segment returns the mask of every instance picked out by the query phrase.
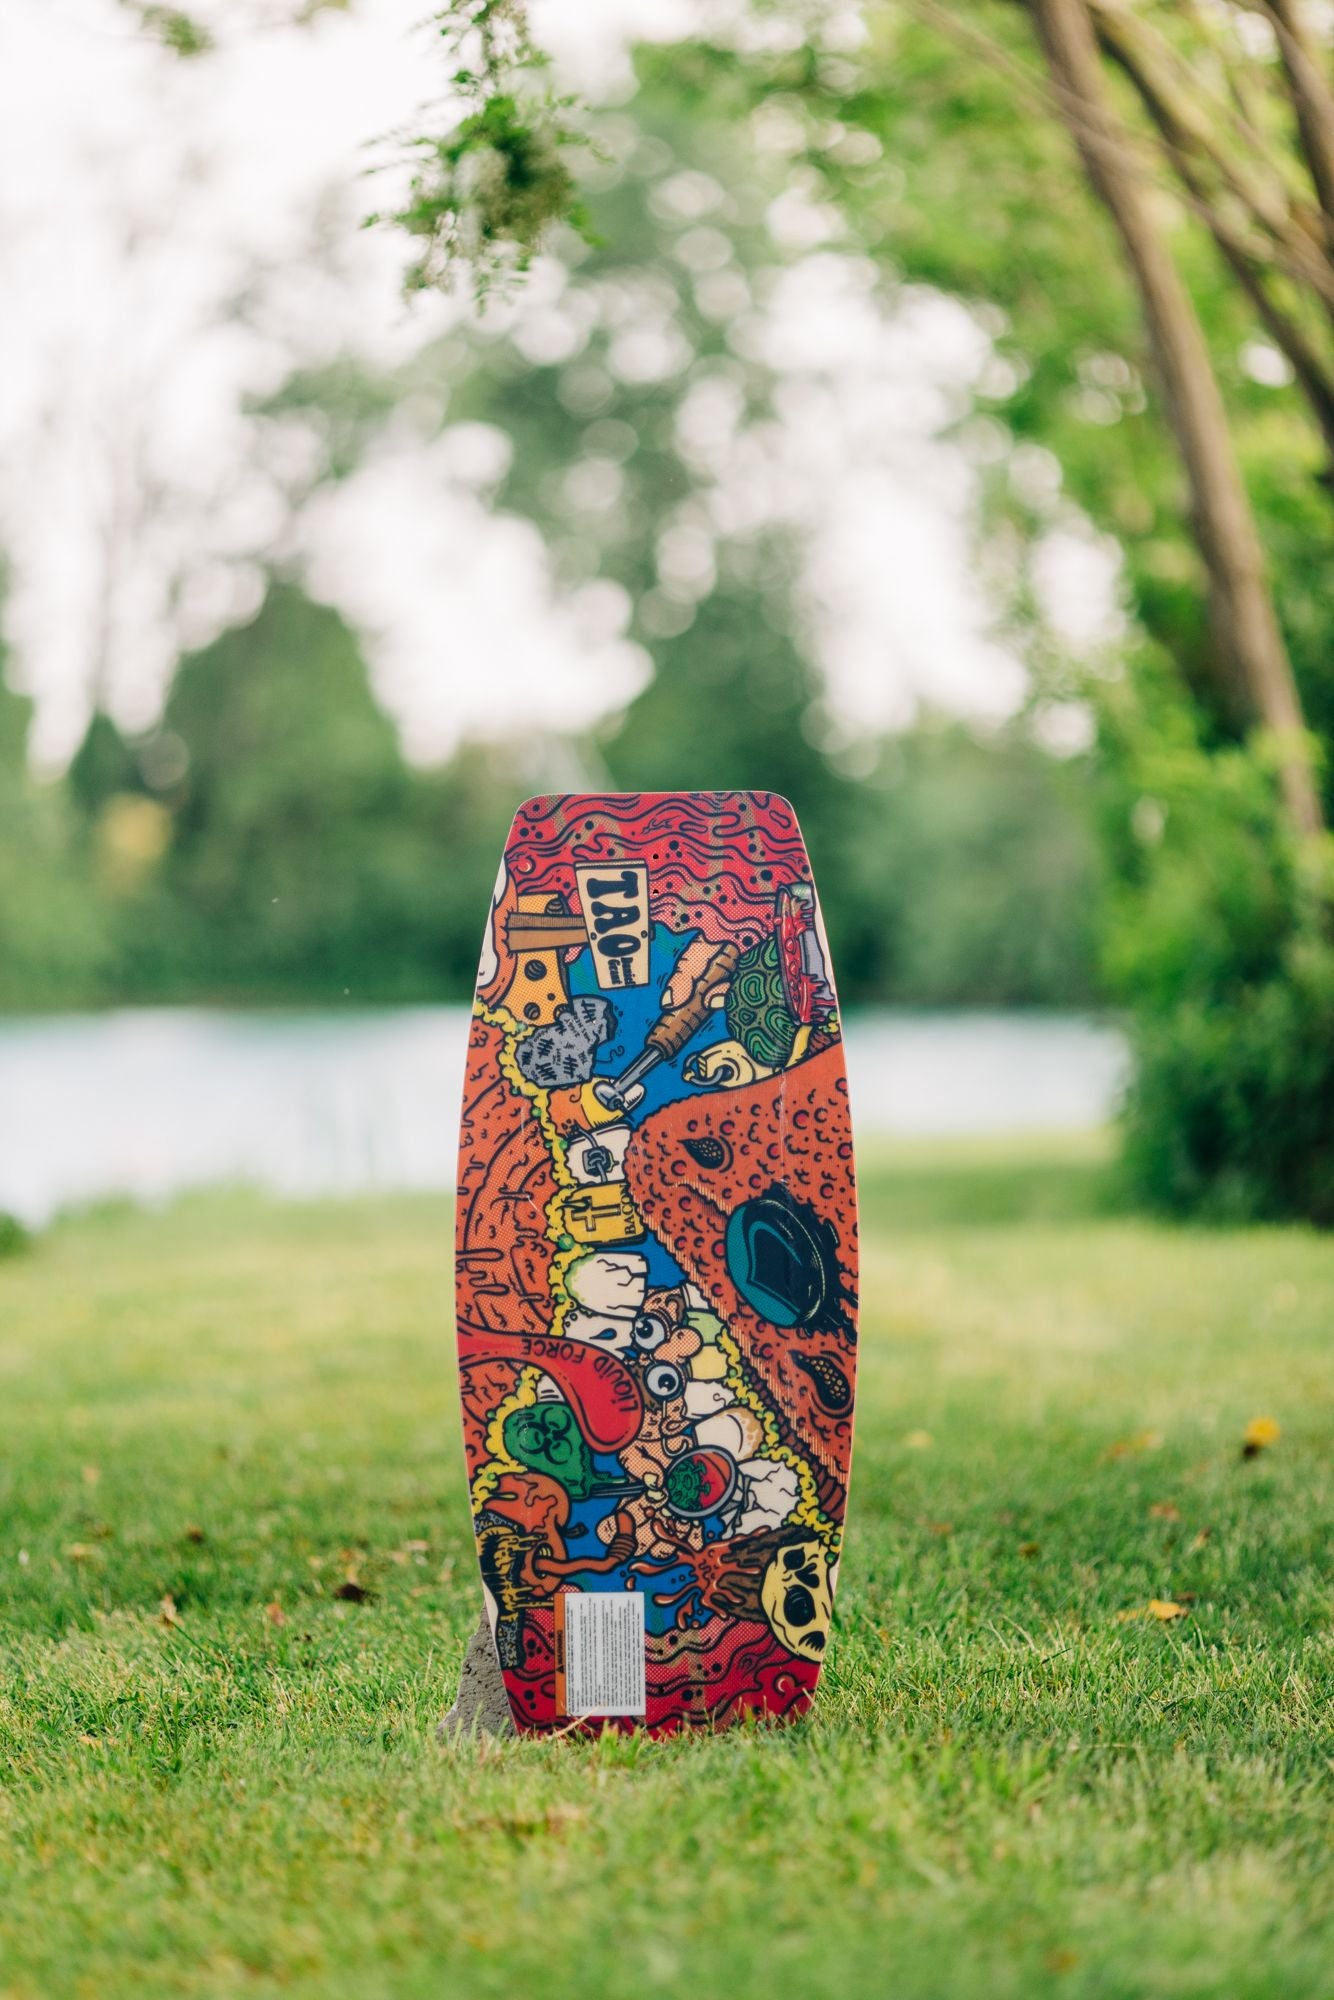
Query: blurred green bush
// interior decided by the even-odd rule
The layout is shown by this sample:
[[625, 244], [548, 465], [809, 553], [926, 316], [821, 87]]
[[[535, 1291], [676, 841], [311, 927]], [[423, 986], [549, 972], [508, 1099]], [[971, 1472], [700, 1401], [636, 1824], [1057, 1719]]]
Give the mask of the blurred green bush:
[[15, 1217], [6, 1211], [0, 1210], [0, 1260], [19, 1255], [30, 1247], [31, 1239], [29, 1233]]
[[1103, 919], [1104, 967], [1109, 992], [1127, 1002], [1135, 1078], [1126, 1104], [1124, 1169], [1134, 1193], [1154, 1208], [1230, 1220], [1299, 1217], [1334, 1226], [1334, 949], [1325, 926], [1328, 889], [1295, 860], [1271, 773], [1258, 752], [1240, 744], [1207, 748], [1199, 741], [1199, 718], [1158, 662], [1146, 655], [1131, 679], [1106, 695], [1100, 736], [1101, 846], [1109, 867]]
[[[572, 782], [628, 788], [778, 788], [794, 798], [811, 844], [846, 1001], [923, 1005], [1086, 1005], [1094, 998], [1096, 863], [1083, 766], [1050, 759], [1017, 727], [978, 737], [961, 725], [934, 721], [867, 747], [856, 779], [810, 743], [813, 677], [785, 639], [752, 644], [743, 608], [720, 595], [702, 610], [694, 648], [677, 652], [599, 744], [535, 739], [464, 747], [444, 766], [421, 770], [404, 762], [393, 725], [375, 702], [357, 640], [337, 614], [276, 581], [256, 618], [181, 663], [159, 728], [131, 743], [106, 716], [94, 717], [64, 785], [45, 788], [37, 803], [59, 833], [38, 888], [5, 904], [12, 943], [4, 1001], [12, 1008], [136, 1001], [333, 1004], [461, 999], [470, 993], [496, 866], [513, 808], [530, 792]], [[0, 778], [0, 811], [32, 789], [17, 752]]]
[[0, 1011], [83, 1005], [103, 995], [114, 958], [113, 918], [82, 863], [77, 816], [66, 787], [38, 779], [28, 767], [26, 752], [32, 704], [3, 685], [4, 657], [0, 648]]

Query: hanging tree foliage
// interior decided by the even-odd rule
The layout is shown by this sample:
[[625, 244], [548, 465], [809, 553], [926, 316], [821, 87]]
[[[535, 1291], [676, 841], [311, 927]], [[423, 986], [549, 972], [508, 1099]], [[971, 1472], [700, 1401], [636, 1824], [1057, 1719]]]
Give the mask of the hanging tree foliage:
[[411, 170], [406, 198], [390, 212], [370, 216], [369, 223], [389, 222], [413, 239], [414, 253], [405, 278], [409, 290], [451, 286], [462, 276], [482, 295], [499, 276], [526, 269], [553, 223], [581, 221], [581, 210], [566, 150], [583, 142], [571, 118], [572, 102], [543, 86], [544, 58], [532, 40], [522, 0], [457, 0], [434, 16], [433, 25], [448, 67], [448, 94], [429, 133], [401, 133], [398, 144]]

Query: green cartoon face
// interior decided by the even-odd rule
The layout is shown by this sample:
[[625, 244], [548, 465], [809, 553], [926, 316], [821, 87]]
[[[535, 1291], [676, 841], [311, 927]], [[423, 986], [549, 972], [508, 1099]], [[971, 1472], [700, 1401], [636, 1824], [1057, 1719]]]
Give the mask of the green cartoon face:
[[538, 1403], [510, 1413], [504, 1420], [502, 1434], [506, 1452], [529, 1469], [556, 1479], [575, 1499], [587, 1498], [596, 1477], [591, 1455], [579, 1430], [570, 1406], [562, 1402]]

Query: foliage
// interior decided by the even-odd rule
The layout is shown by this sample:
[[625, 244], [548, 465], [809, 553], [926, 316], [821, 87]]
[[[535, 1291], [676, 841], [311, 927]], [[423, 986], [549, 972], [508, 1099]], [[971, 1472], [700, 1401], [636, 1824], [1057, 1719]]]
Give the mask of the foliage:
[[1146, 659], [1130, 686], [1108, 701], [1104, 720], [1103, 843], [1113, 873], [1105, 926], [1106, 968], [1111, 989], [1131, 1001], [1136, 1073], [1126, 1118], [1126, 1168], [1139, 1193], [1159, 1208], [1234, 1219], [1292, 1215], [1334, 1225], [1334, 952], [1319, 923], [1320, 893], [1293, 859], [1279, 822], [1274, 787], [1254, 756], [1239, 746], [1204, 751], [1194, 731], [1197, 719], [1162, 672]]
[[196, 952], [238, 984], [270, 978], [283, 966], [305, 965], [316, 988], [358, 987], [374, 965], [376, 943], [390, 964], [400, 963], [407, 943], [397, 853], [385, 830], [401, 822], [407, 779], [391, 723], [372, 698], [359, 648], [340, 618], [277, 584], [252, 622], [181, 662], [163, 717], [163, 730], [181, 742], [183, 771], [163, 801], [173, 821], [164, 870], [177, 921], [194, 922]]
[[789, 167], [758, 152], [736, 105], [715, 95], [715, 70], [699, 50], [641, 52], [633, 121], [618, 108], [590, 117], [585, 196], [596, 236], [554, 238], [542, 279], [539, 340], [519, 292], [504, 311], [439, 340], [388, 381], [343, 365], [291, 380], [274, 405], [285, 421], [306, 417], [328, 480], [343, 478], [373, 446], [386, 419], [406, 395], [438, 402], [451, 422], [483, 422], [503, 431], [512, 449], [493, 504], [528, 516], [543, 532], [559, 585], [612, 584], [655, 671], [642, 693], [579, 754], [590, 781], [629, 788], [735, 786], [779, 789], [795, 801], [810, 842], [845, 997], [918, 1003], [1087, 1001], [1094, 987], [1089, 917], [1094, 872], [1084, 802], [1072, 774], [1025, 742], [1025, 722], [987, 742], [928, 724], [896, 746], [860, 743], [854, 766], [834, 747], [794, 588], [797, 529], [765, 513], [739, 522], [712, 449], [700, 453], [696, 410], [712, 398], [730, 413], [732, 459], [762, 449], [784, 381], [751, 329], [785, 260], [768, 227], [768, 206], [787, 184]]
[[[878, 748], [862, 743], [858, 766], [820, 747], [830, 734], [793, 587], [796, 532], [773, 520], [734, 528], [712, 463], [689, 444], [691, 400], [718, 393], [736, 415], [735, 457], [772, 422], [781, 377], [744, 330], [783, 265], [765, 217], [789, 170], [762, 159], [700, 50], [641, 50], [633, 131], [613, 117], [591, 127], [605, 162], [587, 199], [598, 230], [594, 245], [567, 241], [559, 309], [581, 333], [572, 350], [549, 362], [526, 356], [522, 319], [508, 338], [477, 340], [460, 365], [453, 344], [441, 349], [451, 415], [499, 424], [515, 446], [496, 500], [536, 520], [570, 583], [595, 575], [620, 585], [634, 610], [631, 632], [654, 660], [653, 679], [598, 741], [608, 778], [619, 787], [748, 786], [781, 790], [797, 804], [812, 852], [845, 997], [925, 1004], [1086, 1002], [1095, 985], [1089, 919], [1094, 869], [1080, 797], [1056, 763], [1024, 741], [1024, 722], [987, 742], [930, 723]], [[655, 370], [628, 372], [619, 361], [624, 329], [642, 323], [679, 347], [672, 362]], [[692, 540], [699, 573], [674, 570], [667, 542], [679, 528]], [[691, 280], [692, 232], [703, 223], [711, 269]], [[720, 307], [706, 279], [721, 272], [731, 286]], [[431, 379], [429, 355], [412, 377]]]
[[1334, 258], [1328, 227], [1334, 211], [1334, 99], [1326, 79], [1328, 24], [1290, 0], [1257, 0], [1249, 9], [1183, 10], [1162, 0], [1090, 0], [1089, 13], [1103, 51], [1127, 79], [1131, 130], [1148, 169], [1167, 179], [1213, 241], [1231, 281], [1249, 304], [1283, 358], [1328, 452], [1334, 448], [1334, 350], [1330, 338], [1329, 309], [1334, 299]]
[[449, 113], [443, 131], [401, 137], [400, 143], [411, 166], [409, 189], [403, 205], [386, 215], [372, 214], [369, 225], [387, 222], [405, 231], [417, 247], [405, 279], [409, 290], [450, 286], [463, 274], [483, 297], [498, 275], [525, 270], [555, 223], [578, 219], [575, 181], [563, 151], [581, 139], [569, 120], [570, 100], [534, 90], [530, 80], [544, 63], [530, 36], [523, 0], [457, 0], [433, 19], [451, 67]]
[[173, 6], [149, 3], [149, 0], [123, 0], [123, 4], [136, 15], [142, 27], [176, 55], [188, 59], [206, 54], [214, 48], [214, 38], [209, 29], [189, 12]]
[[[996, 2000], [1084, 1993], [1152, 2000], [1316, 2000], [1330, 1964], [1327, 1552], [1334, 1521], [1334, 1441], [1323, 1383], [1334, 1311], [1334, 1246], [1308, 1231], [1181, 1233], [1094, 1212], [1099, 1169], [1079, 1155], [907, 1149], [865, 1164], [868, 1285], [862, 1344], [858, 1486], [827, 1681], [808, 1725], [671, 1743], [433, 1744], [480, 1596], [440, 1337], [446, 1213], [434, 1199], [269, 1208], [241, 1196], [66, 1222], [0, 1274], [6, 1392], [0, 1404], [0, 1755], [6, 1777], [0, 1868], [0, 1957], [17, 1996], [319, 1995], [623, 1996], [628, 1989], [836, 1999], [892, 1988], [898, 2000]], [[1262, 1414], [1283, 1434], [1249, 1461], [1243, 1441]], [[1144, 1613], [1153, 1600], [1186, 1609], [1168, 1624]], [[367, 1596], [338, 1598], [350, 1569]]]
[[753, 619], [723, 590], [703, 603], [688, 638], [661, 648], [658, 673], [618, 723], [605, 751], [616, 784], [660, 789], [689, 779], [700, 786], [772, 785], [800, 803], [844, 999], [930, 1006], [1088, 1005], [1097, 991], [1093, 912], [1099, 875], [1088, 816], [1081, 799], [1082, 761], [1064, 766], [1032, 745], [1021, 725], [983, 736], [933, 718], [863, 748], [871, 768], [854, 780], [813, 749], [807, 731], [814, 693], [797, 656], [767, 636], [758, 643]]
[[96, 718], [71, 769], [71, 783], [101, 849], [139, 843], [119, 878], [121, 959], [115, 981], [122, 998], [215, 997], [355, 1001], [419, 999], [469, 990], [498, 851], [524, 780], [501, 753], [468, 748], [442, 773], [420, 773], [405, 765], [393, 725], [374, 699], [357, 641], [334, 612], [313, 604], [290, 585], [274, 583], [257, 617], [181, 663], [159, 730], [136, 746], [127, 745], [105, 718]]
[[1316, 940], [1263, 982], [1242, 988], [1231, 1001], [1185, 1000], [1161, 1014], [1143, 1014], [1136, 1027], [1136, 1077], [1127, 1115], [1127, 1166], [1137, 1188], [1158, 1208], [1230, 1218], [1303, 1215], [1329, 1228], [1334, 1220], [1334, 948]]
[[844, 953], [855, 998], [889, 991], [916, 1005], [1086, 1006], [1100, 997], [1096, 912], [1102, 872], [1085, 803], [1090, 773], [1087, 757], [1060, 762], [1036, 748], [1020, 726], [979, 737], [962, 726], [928, 723], [884, 740], [867, 786], [849, 790], [850, 842], [831, 863], [838, 882]]
[[[701, 86], [734, 106], [778, 106], [794, 124], [799, 157], [883, 269], [971, 302], [995, 331], [995, 362], [983, 378], [977, 411], [959, 427], [961, 441], [988, 469], [988, 526], [1002, 575], [1077, 510], [1116, 539], [1124, 554], [1127, 593], [1138, 624], [1167, 652], [1202, 706], [1211, 738], [1235, 736], [1236, 713], [1219, 704], [1210, 670], [1200, 568], [1175, 452], [1155, 399], [1143, 330], [1109, 225], [1081, 178], [1069, 141], [1048, 109], [1024, 12], [999, 0], [983, 0], [968, 16], [984, 48], [956, 40], [906, 4], [877, 7], [869, 47], [833, 62], [808, 49], [776, 59], [705, 47], [692, 57]], [[1334, 715], [1334, 681], [1328, 648], [1311, 641], [1325, 628], [1334, 570], [1328, 497], [1318, 482], [1322, 450], [1301, 398], [1272, 361], [1264, 330], [1191, 213], [1162, 195], [1162, 210], [1203, 321], [1276, 569], [1277, 593], [1309, 712], [1318, 730]]]
[[[18, 883], [4, 915], [35, 934], [7, 954], [2, 1004], [83, 1004], [95, 1000], [369, 1001], [462, 997], [471, 989], [480, 927], [508, 814], [522, 796], [557, 783], [776, 787], [795, 799], [812, 845], [847, 999], [917, 1003], [1080, 1003], [1093, 991], [1087, 915], [1092, 875], [1084, 803], [1071, 776], [1025, 742], [1023, 725], [986, 743], [930, 724], [896, 744], [859, 743], [854, 768], [832, 741], [793, 595], [794, 536], [781, 519], [735, 531], [713, 470], [687, 442], [689, 399], [721, 392], [735, 407], [740, 437], [763, 437], [780, 381], [772, 365], [736, 332], [783, 266], [765, 215], [788, 167], [760, 156], [730, 106], [717, 110], [686, 59], [648, 58], [633, 119], [617, 108], [594, 118], [580, 165], [599, 224], [598, 241], [562, 236], [556, 314], [575, 329], [558, 358], [534, 357], [521, 298], [383, 377], [340, 357], [320, 373], [293, 379], [269, 407], [283, 422], [306, 416], [326, 481], [357, 467], [408, 397], [447, 404], [447, 419], [502, 426], [514, 449], [495, 504], [529, 515], [546, 537], [559, 587], [576, 589], [594, 576], [623, 594], [656, 673], [642, 695], [592, 743], [467, 745], [439, 772], [407, 769], [350, 631], [287, 584], [275, 585], [258, 618], [182, 663], [162, 723], [131, 742], [106, 715], [94, 715], [64, 785], [43, 792], [78, 921]], [[469, 91], [524, 54], [521, 20], [489, 11], [490, 48], [472, 47]], [[663, 357], [628, 368], [622, 355], [630, 335], [647, 328]], [[68, 955], [67, 973], [33, 968], [57, 946]], [[713, 270], [693, 267], [702, 220]], [[693, 551], [694, 570], [670, 557], [673, 540]], [[453, 35], [482, 16], [451, 9]]]
[[[544, 529], [561, 583], [607, 580], [624, 590], [656, 675], [624, 719], [577, 755], [615, 783], [772, 783], [792, 793], [807, 823], [850, 998], [1068, 1000], [1091, 990], [1093, 891], [1104, 881], [1103, 957], [1111, 990], [1130, 1007], [1141, 1064], [1128, 1127], [1132, 1173], [1151, 1201], [1235, 1212], [1328, 1215], [1327, 907], [1311, 872], [1299, 877], [1271, 805], [1271, 751], [1245, 743], [1242, 706], [1216, 673], [1197, 545], [1129, 279], [1053, 107], [1027, 13], [1003, 1], [883, 0], [862, 50], [832, 47], [822, 27], [640, 52], [636, 104], [582, 120], [592, 145], [574, 154], [572, 108], [528, 87], [540, 68], [519, 5], [467, 0], [438, 16], [454, 92], [443, 133], [412, 141], [419, 167], [399, 221], [420, 244], [413, 283], [448, 282], [469, 259], [481, 278], [526, 264], [541, 242], [564, 266], [557, 309], [574, 331], [556, 360], [526, 351], [522, 318], [456, 335], [388, 384], [340, 367], [289, 388], [282, 405], [317, 413], [334, 479], [353, 466], [401, 395], [424, 386], [447, 394], [450, 416], [502, 425], [515, 449], [497, 498]], [[776, 378], [749, 330], [782, 261], [765, 225], [768, 202], [786, 185], [836, 203], [850, 234], [893, 284], [930, 284], [968, 302], [993, 336], [993, 359], [956, 437], [986, 481], [980, 552], [1048, 699], [1091, 698], [1102, 721], [1097, 753], [1060, 771], [1014, 731], [987, 746], [927, 727], [894, 746], [857, 745], [854, 779], [832, 740], [802, 639], [788, 526], [738, 534], [681, 429], [691, 391], [725, 384], [746, 437], [773, 416]], [[1329, 448], [1302, 343], [1324, 361], [1329, 332], [1312, 261], [1319, 232], [1284, 46], [1237, 12], [1094, 0], [1093, 15], [1121, 70], [1114, 85], [1160, 184], [1154, 204], [1207, 336], [1267, 548], [1306, 715], [1323, 744], [1334, 738]], [[120, 973], [135, 991], [199, 991], [198, 962], [227, 930], [195, 921], [191, 820], [115, 760], [140, 756], [95, 726], [71, 781], [99, 792], [96, 864], [138, 926]], [[1036, 567], [1051, 533], [1091, 522], [1123, 551], [1132, 688], [1083, 679], [1043, 625]], [[348, 887], [390, 917], [405, 992], [465, 982], [472, 943], [421, 886], [423, 790], [414, 776], [389, 814], [362, 815], [360, 848], [408, 823], [394, 894], [367, 859]], [[241, 991], [337, 990], [317, 935], [369, 993], [388, 946], [379, 917], [358, 946], [325, 894], [309, 937], [238, 891]], [[675, 356], [636, 374], [616, 359], [621, 325], [651, 319]], [[719, 309], [690, 260], [690, 223], [718, 238], [734, 303]], [[1103, 862], [1090, 856], [1078, 787], [1097, 775]], [[220, 811], [204, 845], [215, 869], [240, 823]], [[705, 191], [698, 214], [672, 211], [677, 172]], [[553, 227], [585, 201], [597, 229], [584, 241]], [[696, 575], [674, 574], [665, 546], [694, 537]], [[451, 942], [433, 955], [419, 926], [428, 908]], [[272, 852], [299, 833], [277, 810], [266, 827]], [[1164, 660], [1189, 701], [1165, 694]], [[208, 981], [229, 979], [217, 952]]]
[[32, 703], [5, 687], [0, 651], [0, 1010], [65, 1006], [92, 998], [99, 990], [111, 949], [105, 913], [81, 860], [77, 838], [77, 822], [61, 786], [40, 781], [28, 768], [26, 753]]
[[[797, 120], [801, 157], [887, 271], [969, 299], [997, 330], [978, 415], [959, 434], [988, 463], [986, 536], [1010, 576], [1017, 628], [1032, 631], [1031, 557], [1076, 508], [1118, 539], [1145, 659], [1171, 657], [1195, 706], [1158, 701], [1152, 725], [1120, 735], [1107, 723], [1099, 761], [1107, 827], [1153, 816], [1158, 793], [1169, 793], [1170, 835], [1157, 845], [1108, 835], [1105, 954], [1114, 991], [1130, 1005], [1141, 1067], [1128, 1118], [1128, 1165], [1143, 1196], [1167, 1206], [1328, 1216], [1330, 1054], [1321, 921], [1288, 860], [1266, 756], [1238, 740], [1239, 711], [1214, 673], [1200, 568], [1174, 450], [1151, 395], [1142, 327], [1106, 221], [1073, 166], [1069, 141], [1049, 111], [1023, 16], [1000, 4], [970, 10], [970, 29], [988, 42], [985, 59], [903, 7], [877, 9], [872, 46], [855, 62], [811, 42], [777, 59], [704, 46], [641, 54], [641, 116], [672, 144], [669, 105], [686, 105], [697, 129], [737, 128], [755, 105]], [[1004, 941], [1017, 939], [1032, 994], [1031, 923], [985, 922], [1007, 906], [993, 889], [994, 837], [941, 874], [965, 907], [952, 921], [910, 865], [911, 901], [893, 907], [894, 839], [922, 810], [896, 815], [892, 786], [866, 849], [848, 838], [852, 800], [811, 783], [798, 732], [815, 696], [795, 663], [787, 694], [765, 689], [767, 635], [723, 589], [700, 606], [686, 635], [653, 643], [659, 672], [606, 749], [623, 782], [664, 781], [690, 708], [712, 721], [692, 760], [714, 771], [747, 766], [731, 737], [744, 710], [773, 720], [767, 750], [809, 817], [817, 856], [871, 857], [860, 944], [840, 938], [854, 991], [898, 988], [887, 966], [917, 956], [908, 991], [1010, 993]], [[1204, 320], [1278, 578], [1280, 607], [1309, 717], [1327, 739], [1334, 721], [1328, 610], [1334, 581], [1321, 440], [1299, 390], [1264, 360], [1270, 331], [1197, 215], [1178, 207], [1170, 234]], [[603, 234], [612, 266], [652, 229], [652, 216], [624, 214], [628, 189], [618, 187]], [[972, 933], [978, 954], [966, 978], [922, 971], [922, 947], [938, 937], [950, 952]], [[610, 413], [644, 433], [644, 401], [614, 392]], [[648, 579], [603, 546], [598, 556], [640, 596]], [[1049, 653], [1048, 692], [1089, 692]], [[1071, 905], [1087, 894], [1091, 867], [1068, 872]], [[543, 407], [560, 423], [559, 380]], [[762, 405], [767, 388], [751, 379], [747, 396]], [[1091, 689], [1105, 720], [1115, 703]]]
[[[341, 630], [331, 613], [306, 606], [283, 625], [271, 601], [268, 614], [188, 663], [187, 696], [173, 702], [166, 726], [135, 746], [97, 717], [70, 772], [116, 951], [99, 988], [120, 998], [345, 1001], [463, 998], [470, 990], [497, 855], [514, 805], [542, 782], [539, 746], [463, 746], [445, 767], [422, 772], [400, 766], [395, 748], [367, 795], [325, 751], [327, 738], [360, 744], [373, 775], [387, 723], [367, 708], [364, 673], [319, 676], [322, 646]], [[804, 698], [750, 711], [759, 669], [743, 652], [727, 666], [724, 603], [711, 601], [701, 627], [715, 644], [683, 656], [634, 703], [606, 754], [612, 782], [629, 787], [773, 784], [804, 801], [845, 999], [919, 1005], [1087, 1005], [1096, 990], [1091, 909], [1096, 870], [1078, 768], [1057, 765], [1014, 730], [980, 740], [958, 725], [928, 724], [882, 742], [870, 777], [854, 782], [831, 769], [800, 732]], [[719, 698], [732, 726], [699, 733], [697, 697]], [[284, 669], [261, 705], [246, 677], [269, 677], [279, 655]], [[324, 717], [312, 737], [306, 704]]]
[[[1274, 804], [1270, 750], [1243, 741], [1240, 703], [1218, 686], [1199, 561], [1176, 456], [1152, 390], [1144, 334], [1116, 245], [1049, 104], [1024, 11], [998, 2], [960, 10], [908, 4], [877, 7], [867, 48], [833, 61], [811, 44], [777, 57], [704, 46], [692, 56], [699, 87], [720, 102], [779, 110], [794, 128], [800, 159], [882, 267], [973, 302], [995, 330], [994, 362], [959, 436], [986, 464], [985, 561], [1010, 582], [1018, 628], [1033, 630], [1032, 561], [1047, 534], [1081, 514], [1117, 539], [1135, 634], [1123, 666], [1136, 685], [1079, 680], [1057, 654], [1044, 657], [1049, 683], [1092, 699], [1102, 722], [1098, 761], [1107, 881], [1103, 947], [1112, 991], [1130, 1007], [1140, 1067], [1128, 1123], [1128, 1166], [1143, 1197], [1171, 1207], [1328, 1217], [1332, 1160], [1327, 920], [1319, 887], [1298, 877]], [[1157, 205], [1205, 328], [1271, 561], [1282, 623], [1311, 726], [1326, 745], [1334, 731], [1334, 550], [1324, 444], [1310, 407], [1198, 211], [1162, 192]], [[1135, 841], [1127, 831], [1167, 807], [1165, 838]], [[1206, 31], [1170, 10], [1181, 38]]]
[[0, 1260], [18, 1255], [31, 1247], [31, 1238], [29, 1233], [18, 1219], [6, 1211], [0, 1210]]

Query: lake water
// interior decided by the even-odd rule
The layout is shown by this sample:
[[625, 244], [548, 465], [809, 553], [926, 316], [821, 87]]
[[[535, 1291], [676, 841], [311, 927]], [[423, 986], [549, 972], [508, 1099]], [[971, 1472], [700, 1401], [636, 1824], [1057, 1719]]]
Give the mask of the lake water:
[[[240, 1180], [289, 1197], [379, 1189], [445, 1190], [452, 1186], [467, 1012], [462, 1008], [429, 1007], [331, 1015], [160, 1009], [0, 1021], [0, 1207], [35, 1225], [69, 1206], [120, 1194], [155, 1203], [189, 1187]], [[860, 1136], [934, 1137], [1081, 1130], [1103, 1123], [1114, 1109], [1126, 1076], [1126, 1047], [1117, 1029], [1079, 1017], [1025, 1014], [872, 1012], [849, 1018], [847, 1039], [854, 1117]]]

